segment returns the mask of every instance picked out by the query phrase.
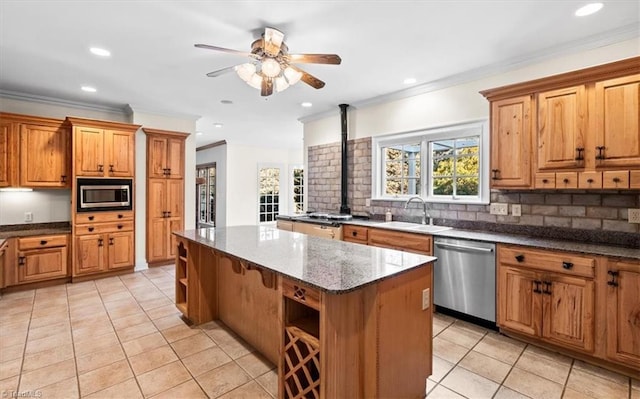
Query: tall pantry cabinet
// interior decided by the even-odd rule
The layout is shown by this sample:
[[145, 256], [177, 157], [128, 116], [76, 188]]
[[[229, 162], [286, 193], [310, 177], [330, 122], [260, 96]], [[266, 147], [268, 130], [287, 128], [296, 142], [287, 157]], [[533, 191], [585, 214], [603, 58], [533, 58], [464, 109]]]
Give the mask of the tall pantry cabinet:
[[170, 263], [175, 260], [176, 243], [171, 231], [182, 230], [184, 226], [184, 183], [185, 141], [188, 133], [142, 128], [147, 136], [147, 226], [146, 255], [147, 261], [150, 266]]

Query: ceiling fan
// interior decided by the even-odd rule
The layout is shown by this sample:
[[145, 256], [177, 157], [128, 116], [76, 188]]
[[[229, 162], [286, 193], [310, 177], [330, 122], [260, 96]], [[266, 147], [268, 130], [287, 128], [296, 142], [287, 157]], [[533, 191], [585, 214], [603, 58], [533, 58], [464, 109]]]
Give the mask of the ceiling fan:
[[208, 73], [207, 76], [214, 77], [233, 71], [250, 86], [260, 90], [262, 96], [268, 96], [272, 94], [273, 90], [282, 91], [301, 80], [312, 87], [319, 89], [325, 86], [324, 82], [294, 65], [300, 63], [323, 64], [331, 64], [336, 65], [341, 63], [341, 58], [335, 54], [289, 54], [287, 46], [283, 40], [284, 33], [276, 29], [267, 27], [261, 38], [254, 41], [251, 46], [251, 52], [246, 52], [215, 46], [203, 44], [195, 44], [195, 47], [225, 52], [245, 56], [251, 58], [251, 62], [228, 67]]

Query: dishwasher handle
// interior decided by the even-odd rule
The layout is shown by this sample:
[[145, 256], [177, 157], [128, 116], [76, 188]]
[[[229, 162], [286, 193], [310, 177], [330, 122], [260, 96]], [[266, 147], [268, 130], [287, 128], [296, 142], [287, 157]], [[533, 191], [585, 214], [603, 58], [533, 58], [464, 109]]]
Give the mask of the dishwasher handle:
[[464, 250], [471, 251], [486, 253], [490, 253], [494, 251], [492, 248], [486, 248], [471, 246], [452, 244], [449, 243], [435, 242], [435, 245], [442, 248], [447, 248]]

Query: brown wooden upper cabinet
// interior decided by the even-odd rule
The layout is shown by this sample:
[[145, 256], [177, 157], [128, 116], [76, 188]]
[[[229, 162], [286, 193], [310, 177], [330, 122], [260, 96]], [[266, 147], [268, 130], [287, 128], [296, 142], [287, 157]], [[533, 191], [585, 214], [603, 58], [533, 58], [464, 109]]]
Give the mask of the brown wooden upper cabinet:
[[127, 124], [74, 118], [67, 118], [73, 126], [73, 137], [75, 176], [112, 177], [134, 177], [135, 159], [135, 133], [140, 126]]
[[70, 188], [71, 175], [70, 130], [62, 120], [36, 117], [16, 114], [0, 113], [0, 187], [14, 186], [36, 188]]
[[[147, 157], [148, 165], [149, 178], [165, 178], [182, 179], [184, 175], [184, 147], [185, 141], [184, 137], [158, 136], [149, 136], [148, 142], [149, 148], [148, 147], [149, 156]], [[146, 133], [149, 129], [145, 129]]]
[[[491, 103], [491, 187], [500, 189], [517, 188], [558, 189], [626, 189], [640, 187], [640, 56], [600, 66], [484, 91], [482, 93]], [[531, 112], [532, 118], [528, 121], [527, 110]]]

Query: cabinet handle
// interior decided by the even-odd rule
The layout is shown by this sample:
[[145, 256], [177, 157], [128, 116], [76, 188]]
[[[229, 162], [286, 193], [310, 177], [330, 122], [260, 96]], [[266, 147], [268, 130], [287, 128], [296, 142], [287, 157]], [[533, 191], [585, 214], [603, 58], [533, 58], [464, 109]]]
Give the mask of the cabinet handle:
[[100, 164], [96, 165], [98, 166], [98, 170], [99, 172], [103, 172], [104, 170], [104, 165]]
[[41, 240], [40, 243], [40, 245], [46, 245], [48, 241], [46, 240]]
[[109, 167], [109, 172], [112, 173], [114, 172], [114, 165], [110, 164]]
[[502, 178], [498, 177], [499, 171], [498, 169], [492, 169], [491, 171], [493, 175], [492, 178], [492, 180], [502, 180], [500, 179]]
[[88, 227], [88, 231], [91, 232], [95, 231], [94, 230], [94, 227]]
[[18, 259], [18, 265], [21, 266], [25, 265], [25, 256], [19, 256]]
[[122, 214], [118, 214], [117, 217], [118, 219], [122, 219], [123, 217], [123, 215]]
[[591, 184], [595, 181], [591, 178], [588, 178], [587, 181], [587, 183]]
[[102, 247], [103, 245], [103, 240], [104, 239], [100, 238], [98, 240], [98, 247]]
[[604, 154], [605, 146], [596, 146], [596, 151], [597, 149], [598, 153], [595, 157], [596, 160], [602, 160], [606, 159], [606, 158]]
[[569, 262], [564, 262], [563, 260], [562, 265], [562, 267], [565, 269], [569, 270], [573, 268], [573, 263]]
[[94, 216], [89, 216], [88, 219], [89, 221], [93, 221], [94, 220]]
[[580, 161], [584, 160], [583, 151], [584, 153], [584, 149], [583, 147], [580, 147], [576, 148], [576, 150], [577, 153], [575, 159], [576, 161]]
[[567, 184], [569, 183], [569, 179], [568, 178], [564, 178], [563, 181], [566, 185]]
[[535, 285], [535, 287], [533, 291], [534, 293], [538, 293], [539, 294], [543, 292], [540, 290], [540, 286], [542, 282], [537, 280], [534, 280], [533, 282]]
[[516, 255], [515, 258], [519, 263], [523, 262], [525, 258], [524, 255], [520, 254], [521, 255]]
[[65, 175], [61, 175], [61, 181], [62, 183], [66, 183], [66, 180], [67, 176]]
[[619, 274], [619, 272], [617, 271], [612, 271], [610, 270], [606, 273], [611, 276], [611, 280], [606, 283], [611, 286], [616, 287], [618, 286], [616, 279]]
[[118, 226], [117, 224], [117, 229], [122, 229], [124, 226], [120, 224]]
[[542, 181], [545, 185], [546, 184], [550, 181], [549, 180], [545, 178], [546, 179], [542, 179]]
[[167, 212], [165, 211], [161, 212], [163, 213], [163, 218], [167, 218]]
[[171, 217], [171, 211], [167, 211], [167, 217]]
[[352, 231], [352, 236], [355, 237], [357, 236], [357, 232], [356, 231]]
[[622, 180], [618, 177], [615, 177], [612, 179], [614, 183], [620, 183], [621, 181]]
[[114, 245], [114, 238], [109, 238], [109, 245]]
[[545, 286], [542, 293], [547, 295], [551, 295], [551, 287], [552, 283], [547, 281], [543, 281], [544, 286]]

